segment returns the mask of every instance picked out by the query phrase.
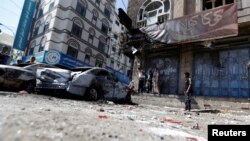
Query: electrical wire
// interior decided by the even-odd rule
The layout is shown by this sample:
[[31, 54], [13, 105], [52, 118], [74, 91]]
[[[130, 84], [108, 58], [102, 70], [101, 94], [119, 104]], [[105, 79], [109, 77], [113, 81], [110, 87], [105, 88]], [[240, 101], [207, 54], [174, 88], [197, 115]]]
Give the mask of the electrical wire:
[[23, 9], [16, 3], [12, 0], [9, 1], [12, 2], [15, 6], [21, 10]]
[[122, 0], [122, 3], [123, 5], [127, 12], [127, 6], [125, 4], [124, 0]]

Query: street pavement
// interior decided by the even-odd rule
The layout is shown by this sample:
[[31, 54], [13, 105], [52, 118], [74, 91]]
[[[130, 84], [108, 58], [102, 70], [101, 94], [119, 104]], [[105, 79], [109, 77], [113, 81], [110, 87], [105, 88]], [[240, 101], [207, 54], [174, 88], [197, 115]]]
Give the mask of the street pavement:
[[250, 114], [246, 111], [235, 111], [215, 109], [214, 110], [194, 109], [190, 112], [185, 112], [182, 108], [159, 106], [154, 106], [146, 103], [142, 103], [130, 105], [122, 104], [115, 104], [110, 101], [89, 102], [82, 100], [44, 95], [30, 94], [22, 94], [7, 92], [0, 92], [0, 141], [81, 141], [86, 140], [101, 141], [105, 141], [109, 140], [114, 141], [162, 141], [207, 141], [207, 125], [221, 124], [228, 125], [250, 124]]

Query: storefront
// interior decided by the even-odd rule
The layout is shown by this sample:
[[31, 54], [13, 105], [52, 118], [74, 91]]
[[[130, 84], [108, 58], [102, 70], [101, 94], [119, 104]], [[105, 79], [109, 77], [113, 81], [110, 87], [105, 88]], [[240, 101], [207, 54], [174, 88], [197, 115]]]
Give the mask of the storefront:
[[245, 48], [235, 47], [230, 48], [221, 50], [216, 49], [212, 49], [209, 51], [198, 52], [194, 53], [194, 60], [193, 65], [194, 63], [193, 74], [193, 81], [194, 95], [205, 96], [233, 97], [238, 98], [250, 97], [250, 84], [249, 69], [247, 66], [247, 64], [250, 59], [250, 52], [249, 43]]

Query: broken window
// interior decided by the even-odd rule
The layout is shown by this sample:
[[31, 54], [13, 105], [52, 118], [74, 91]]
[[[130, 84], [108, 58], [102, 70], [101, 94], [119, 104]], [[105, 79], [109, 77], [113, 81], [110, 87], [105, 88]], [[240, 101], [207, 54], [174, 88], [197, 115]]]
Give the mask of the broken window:
[[235, 0], [203, 0], [203, 10], [206, 10], [222, 6], [229, 4], [234, 3], [237, 1]]
[[158, 24], [159, 22], [163, 22], [169, 18], [170, 18], [171, 9], [171, 5], [170, 0], [146, 0], [142, 5], [139, 10], [137, 18], [137, 26], [140, 27], [146, 26], [154, 24]]

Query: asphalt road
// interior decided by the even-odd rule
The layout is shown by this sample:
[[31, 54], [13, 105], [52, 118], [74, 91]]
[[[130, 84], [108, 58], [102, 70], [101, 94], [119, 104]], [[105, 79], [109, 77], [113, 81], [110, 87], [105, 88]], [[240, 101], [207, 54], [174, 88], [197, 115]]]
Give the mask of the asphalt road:
[[221, 111], [217, 110], [209, 111], [194, 110], [188, 113], [178, 108], [147, 105], [147, 103], [135, 105], [121, 105], [110, 102], [98, 101], [100, 102], [90, 102], [74, 99], [67, 99], [50, 96], [31, 94], [21, 94], [5, 92], [0, 92], [0, 141], [92, 141], [159, 141], [163, 140], [168, 141], [203, 141], [207, 140], [207, 124], [250, 124], [250, 115], [243, 111]]

